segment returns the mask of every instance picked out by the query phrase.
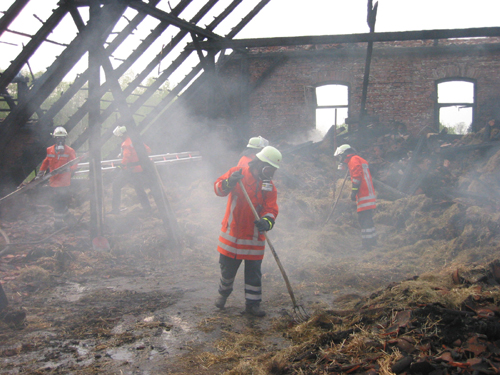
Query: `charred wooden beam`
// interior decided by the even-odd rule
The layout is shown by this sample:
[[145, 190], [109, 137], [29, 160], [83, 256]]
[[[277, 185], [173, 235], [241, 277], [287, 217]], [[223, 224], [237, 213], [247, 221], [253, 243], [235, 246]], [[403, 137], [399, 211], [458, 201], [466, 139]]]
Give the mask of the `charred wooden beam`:
[[[181, 30], [171, 41], [147, 66], [124, 90], [124, 95], [129, 95], [136, 89], [149, 74], [173, 49], [188, 33]], [[188, 58], [192, 51], [182, 52], [160, 76], [131, 106], [131, 110], [135, 112], [151, 97], [177, 68]], [[192, 18], [191, 22], [198, 23], [208, 11], [216, 4], [218, 0], [211, 0]], [[84, 131], [75, 141], [71, 146], [78, 149], [85, 142], [88, 137], [87, 131]], [[116, 107], [114, 104], [110, 104], [101, 114], [103, 121], [112, 114]], [[120, 122], [116, 122], [102, 135], [102, 143], [106, 142], [112, 135], [112, 129]], [[207, 28], [215, 28], [224, 18], [216, 18]], [[233, 4], [242, 2], [240, 0], [236, 0], [229, 6], [234, 9]]]
[[[146, 118], [138, 125], [143, 128], [149, 126], [148, 130], [157, 128], [160, 126], [165, 126], [165, 121], [175, 114], [175, 109], [168, 106], [173, 100], [177, 98], [176, 94], [183, 90], [201, 70], [201, 64], [197, 64], [192, 70], [162, 101], [155, 109], [149, 113]], [[254, 16], [271, 0], [261, 0], [231, 31], [227, 36], [227, 38], [232, 38], [236, 36], [238, 32], [242, 30], [244, 26], [249, 23]], [[193, 98], [199, 88], [207, 82], [208, 75], [204, 73], [192, 83], [182, 96], [184, 98]], [[214, 19], [210, 27], [215, 27], [215, 22], [221, 22], [223, 19]], [[189, 53], [190, 51], [186, 49], [183, 53]], [[165, 107], [167, 110], [163, 111]]]
[[[30, 38], [34, 38], [34, 35], [29, 34], [17, 31], [11, 30], [7, 28], [5, 31], [16, 35], [24, 36]], [[49, 43], [65, 47], [69, 46], [66, 44], [57, 42], [49, 39], [45, 39], [44, 41]]]
[[[101, 163], [101, 149], [99, 140], [101, 131], [101, 123], [99, 122], [100, 108], [100, 98], [97, 94], [100, 86], [100, 80], [101, 54], [107, 57], [108, 55], [102, 46], [105, 40], [105, 35], [98, 38], [94, 47], [89, 49], [88, 59], [89, 63], [88, 68], [89, 75], [88, 84], [88, 97], [89, 103], [88, 124], [91, 134], [89, 138], [89, 156], [90, 178], [93, 183], [90, 186], [90, 234], [92, 239], [103, 235], [103, 195]], [[95, 25], [94, 21], [98, 21], [101, 11], [98, 0], [93, 0], [90, 5], [89, 12], [89, 26]], [[81, 32], [85, 26], [76, 8], [73, 8], [72, 15]]]
[[[167, 27], [167, 25], [160, 23], [146, 38], [132, 54], [126, 59], [124, 63], [119, 66], [116, 71], [116, 74], [123, 75], [132, 65], [162, 34]], [[77, 110], [69, 119], [64, 126], [69, 131], [75, 127], [84, 117], [89, 111], [90, 100], [89, 99], [81, 106]], [[100, 98], [110, 89], [110, 85], [107, 81], [100, 86], [100, 88], [94, 93]], [[131, 95], [133, 92], [125, 92], [126, 96]], [[113, 107], [114, 110], [117, 107]]]
[[[395, 32], [365, 33], [342, 35], [307, 36], [293, 37], [259, 38], [230, 40], [219, 40], [200, 42], [201, 49], [253, 48], [260, 47], [285, 46], [331, 44], [370, 42], [389, 42], [394, 41], [427, 40], [457, 38], [496, 37], [500, 36], [500, 27], [486, 27], [482, 28], [447, 29]], [[190, 43], [187, 48], [194, 49], [194, 46]]]
[[3, 33], [12, 22], [18, 15], [29, 1], [30, 0], [16, 0], [5, 13], [0, 20], [0, 37]]
[[2, 135], [0, 138], [0, 150], [3, 150], [5, 146], [10, 140], [14, 133], [16, 128], [25, 124], [28, 120], [66, 75], [80, 59], [86, 51], [93, 46], [93, 42], [106, 34], [106, 30], [110, 31], [125, 9], [124, 7], [111, 5], [105, 7], [100, 14], [100, 22], [87, 28], [77, 36], [40, 78], [36, 80], [33, 86], [27, 96], [26, 102], [18, 105], [3, 122], [2, 131]]
[[204, 37], [213, 39], [218, 40], [224, 40], [225, 38], [214, 33], [208, 29], [204, 29], [191, 23], [170, 14], [164, 11], [149, 5], [141, 1], [135, 0], [118, 0], [119, 2], [132, 8], [140, 12], [143, 12], [161, 21], [167, 22], [179, 28], [188, 32], [192, 32]]
[[[49, 124], [57, 114], [76, 94], [88, 80], [88, 69], [76, 78], [74, 82], [48, 110], [40, 119], [40, 124]], [[131, 33], [144, 19], [146, 15], [138, 13], [130, 22], [112, 41], [106, 48], [106, 53], [111, 55]], [[184, 0], [175, 8], [179, 7], [183, 8], [192, 1], [190, 0]], [[151, 0], [150, 4], [156, 5], [160, 0]], [[72, 13], [72, 17], [80, 17], [79, 13]], [[71, 130], [72, 126], [67, 129]]]
[[0, 91], [2, 93], [20, 71], [24, 65], [40, 45], [45, 41], [47, 37], [65, 16], [68, 11], [68, 7], [63, 4], [56, 9], [30, 41], [23, 49], [21, 52], [3, 73], [0, 77]]
[[[269, 0], [261, 0], [240, 22], [235, 26], [227, 36], [226, 38], [231, 39], [239, 33], [257, 14], [271, 1]], [[220, 48], [223, 49], [225, 48]]]
[[[115, 74], [111, 63], [106, 55], [101, 45], [98, 53], [100, 60], [106, 75], [106, 80], [110, 85], [112, 93], [122, 118], [132, 141], [140, 163], [148, 181], [154, 199], [168, 235], [172, 246], [179, 251], [181, 244], [179, 236], [179, 229], [177, 221], [169, 205], [159, 176], [154, 165], [150, 160], [143, 142], [141, 138], [140, 132], [133, 118], [133, 113], [130, 109], [126, 101], [126, 97], [121, 89], [119, 81], [119, 75]], [[95, 140], [98, 144], [98, 134]]]
[[[361, 102], [360, 109], [360, 119], [363, 119], [366, 113], [366, 105], [367, 95], [369, 80], [369, 74], [370, 70], [371, 60], [373, 49], [373, 41], [368, 42], [365, 64], [364, 76], [363, 81]], [[378, 1], [373, 7], [372, 0], [368, 0], [368, 13], [367, 20], [370, 30], [370, 34], [373, 34], [375, 30], [375, 25], [378, 6]], [[361, 123], [363, 124], [363, 120]]]
[[[144, 128], [156, 118], [177, 96], [196, 76], [201, 70], [201, 64], [195, 67], [188, 74], [171, 92], [170, 91], [158, 106], [146, 116], [139, 125], [140, 128]], [[145, 92], [141, 97], [131, 104], [130, 110], [134, 112], [138, 110], [183, 62], [193, 51], [183, 51], [178, 57]], [[247, 16], [243, 18], [237, 26], [229, 33], [227, 37], [232, 38], [271, 0], [262, 0]], [[226, 9], [207, 26], [207, 30], [212, 30], [222, 22], [241, 2], [241, 0], [234, 0]], [[112, 135], [112, 129], [121, 122], [117, 121], [102, 135], [102, 143], [106, 142]], [[84, 133], [72, 144], [77, 147], [84, 143], [88, 135]], [[113, 113], [112, 104], [100, 115], [108, 117]], [[181, 39], [188, 33], [182, 30], [178, 35]], [[133, 80], [137, 81], [136, 86], [142, 82], [143, 78]], [[161, 54], [156, 57], [161, 59], [165, 56]], [[110, 154], [114, 153], [117, 150], [113, 150]], [[153, 67], [158, 65], [153, 63]], [[202, 79], [199, 84], [203, 83]]]

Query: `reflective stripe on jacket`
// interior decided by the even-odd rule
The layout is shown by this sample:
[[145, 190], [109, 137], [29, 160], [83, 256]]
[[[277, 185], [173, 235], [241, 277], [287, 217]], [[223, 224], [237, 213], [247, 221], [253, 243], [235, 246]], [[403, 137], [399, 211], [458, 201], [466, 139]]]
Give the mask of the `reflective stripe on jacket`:
[[[49, 173], [62, 166], [72, 160], [76, 159], [76, 154], [74, 150], [70, 147], [66, 145], [64, 147], [64, 152], [60, 153], [59, 154], [55, 152], [55, 145], [47, 148], [47, 155], [45, 159], [44, 159], [40, 168], [40, 172], [49, 169]], [[75, 164], [66, 171], [50, 177], [49, 183], [51, 187], [59, 187], [70, 186], [71, 182], [71, 171], [77, 169], [79, 165]]]
[[[142, 172], [142, 166], [138, 165], [139, 159], [136, 152], [135, 148], [133, 146], [132, 141], [129, 136], [121, 145], [122, 153], [122, 160], [121, 162], [123, 167], [126, 168], [128, 164], [130, 169], [134, 172]], [[151, 153], [151, 149], [146, 145], [144, 145], [146, 149], [148, 155]]]
[[263, 233], [259, 233], [254, 223], [255, 219], [253, 213], [238, 183], [230, 192], [224, 192], [222, 188], [222, 182], [228, 178], [232, 173], [241, 169], [243, 176], [242, 182], [256, 210], [260, 217], [266, 216], [276, 219], [278, 214], [277, 191], [273, 183], [271, 191], [262, 191], [262, 181], [254, 178], [248, 167], [234, 167], [218, 178], [214, 184], [214, 188], [216, 195], [223, 197], [228, 195], [228, 200], [225, 215], [222, 222], [222, 226], [217, 250], [222, 254], [235, 259], [260, 260], [264, 258], [265, 241], [265, 237]]
[[372, 179], [367, 161], [359, 156], [354, 154], [347, 156], [346, 161], [347, 161], [352, 183], [354, 185], [359, 185], [359, 188], [357, 196], [357, 212], [376, 208], [376, 194], [373, 185]]

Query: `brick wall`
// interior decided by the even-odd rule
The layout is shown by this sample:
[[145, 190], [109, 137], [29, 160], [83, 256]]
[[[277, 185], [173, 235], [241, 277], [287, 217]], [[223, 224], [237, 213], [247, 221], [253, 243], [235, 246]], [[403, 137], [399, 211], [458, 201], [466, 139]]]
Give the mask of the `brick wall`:
[[[436, 44], [432, 41], [421, 41], [390, 43], [374, 43], [366, 108], [368, 115], [378, 116], [380, 123], [403, 122], [413, 134], [426, 126], [435, 127], [434, 110], [437, 80], [449, 78], [464, 78], [476, 80], [477, 102], [475, 117], [477, 127], [482, 127], [500, 107], [500, 38], [479, 38], [478, 39], [441, 41]], [[255, 82], [272, 63], [273, 59], [285, 56], [287, 60], [276, 68], [249, 96], [249, 132], [275, 139], [314, 128], [314, 102], [310, 88], [326, 83], [343, 83], [350, 86], [349, 117], [359, 116], [365, 62], [366, 44], [350, 44], [348, 45], [306, 46], [299, 48], [281, 48], [251, 49], [248, 62], [250, 82]], [[241, 75], [240, 60], [236, 59], [225, 67], [225, 78], [236, 81]]]

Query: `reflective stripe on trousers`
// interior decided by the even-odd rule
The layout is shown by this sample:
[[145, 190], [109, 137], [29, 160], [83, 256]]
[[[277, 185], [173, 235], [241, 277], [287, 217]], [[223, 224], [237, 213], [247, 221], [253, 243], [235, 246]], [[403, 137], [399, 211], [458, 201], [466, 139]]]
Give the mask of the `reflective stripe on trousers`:
[[[262, 294], [261, 277], [262, 279], [261, 268], [262, 260], [244, 260], [245, 264], [244, 274], [245, 282], [245, 296], [246, 304], [254, 304], [259, 303], [262, 299]], [[234, 259], [221, 254], [220, 255], [219, 262], [221, 270], [221, 276], [218, 290], [219, 294], [227, 298], [233, 290], [234, 281], [238, 270], [242, 262], [242, 259]]]

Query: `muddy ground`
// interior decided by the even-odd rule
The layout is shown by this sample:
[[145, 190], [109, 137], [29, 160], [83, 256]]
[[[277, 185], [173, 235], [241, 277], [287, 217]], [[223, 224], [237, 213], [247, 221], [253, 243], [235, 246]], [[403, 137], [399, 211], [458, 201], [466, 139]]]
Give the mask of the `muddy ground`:
[[[6, 374], [213, 374], [309, 373], [303, 370], [285, 372], [258, 369], [253, 361], [257, 358], [262, 362], [285, 354], [301, 340], [289, 332], [297, 327], [290, 297], [271, 253], [267, 253], [263, 263], [263, 307], [268, 313], [263, 319], [244, 315], [243, 272], [238, 273], [234, 292], [221, 312], [214, 306], [219, 276], [217, 240], [226, 200], [213, 194], [213, 182], [226, 166], [211, 168], [203, 161], [161, 171], [176, 216], [183, 245], [172, 249], [156, 210], [150, 215], [143, 214], [131, 188], [124, 188], [121, 215], [107, 215], [105, 236], [111, 244], [111, 251], [93, 251], [88, 229], [88, 202], [81, 195], [72, 208], [78, 223], [52, 236], [52, 209], [36, 196], [25, 196], [7, 212], [3, 211], [1, 227], [12, 243], [41, 242], [12, 246], [7, 254], [0, 258], [0, 280], [10, 301], [9, 312], [26, 312], [26, 319], [0, 323], [0, 370]], [[425, 274], [450, 274], [459, 267], [490, 261], [498, 257], [496, 227], [486, 234], [479, 230], [497, 219], [495, 207], [477, 207], [473, 201], [434, 201], [422, 195], [392, 201], [380, 198], [375, 222], [380, 235], [379, 246], [370, 252], [362, 251], [354, 205], [347, 197], [351, 186], [346, 186], [335, 214], [328, 224], [324, 224], [333, 203], [332, 183], [334, 171], [324, 169], [332, 160], [301, 159], [301, 168], [293, 168], [292, 162], [276, 175], [276, 183], [279, 193], [280, 216], [269, 236], [287, 272], [298, 301], [311, 316], [352, 306], [388, 286]], [[106, 185], [105, 201], [110, 202], [110, 187]]]

